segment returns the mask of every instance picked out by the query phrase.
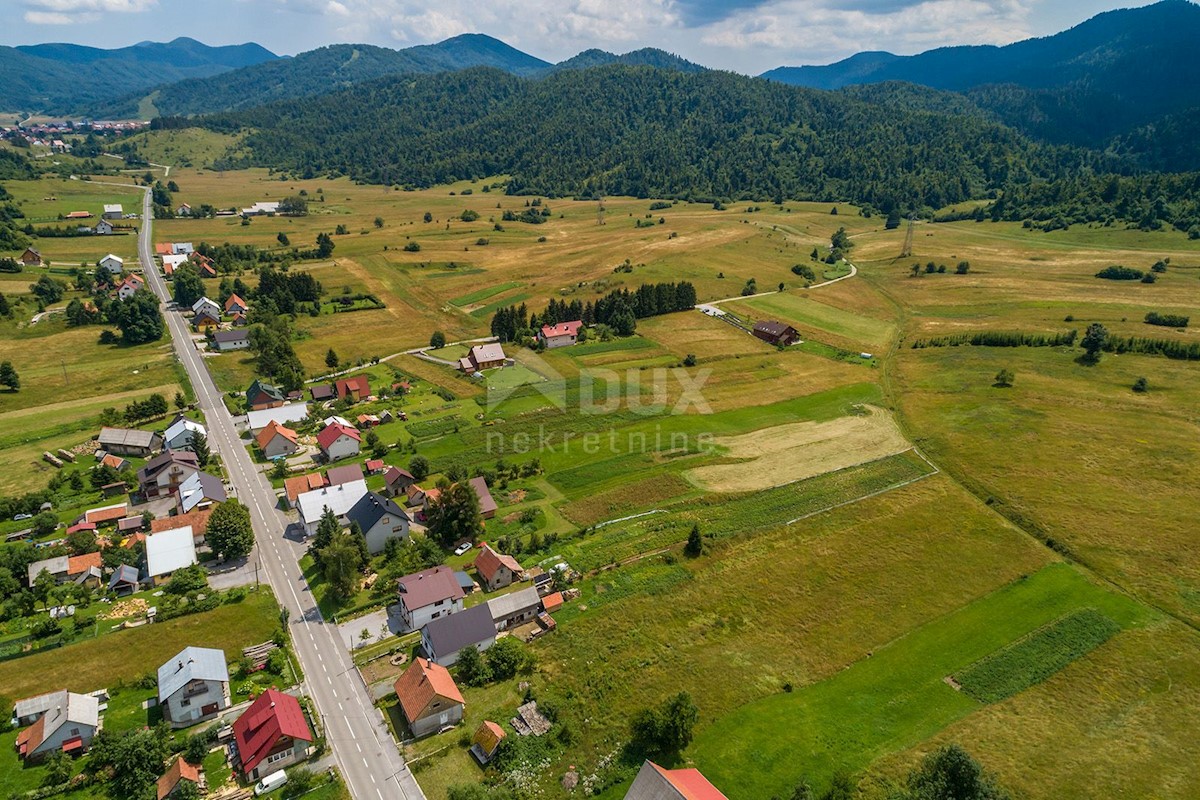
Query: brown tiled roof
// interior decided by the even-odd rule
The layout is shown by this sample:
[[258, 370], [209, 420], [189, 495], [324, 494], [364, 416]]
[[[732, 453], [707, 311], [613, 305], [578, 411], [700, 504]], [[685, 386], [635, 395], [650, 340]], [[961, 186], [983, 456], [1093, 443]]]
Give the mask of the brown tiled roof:
[[102, 567], [102, 556], [100, 552], [81, 555], [71, 556], [68, 561], [68, 575], [78, 575], [94, 567], [98, 569]]
[[437, 695], [455, 703], [466, 704], [447, 668], [417, 656], [412, 666], [396, 680], [394, 687], [405, 717], [411, 722], [415, 721]]
[[206, 508], [192, 511], [186, 514], [165, 517], [152, 520], [150, 532], [152, 534], [168, 530], [185, 527], [191, 525], [194, 537], [199, 537], [206, 533], [208, 521], [213, 509]]
[[289, 501], [294, 503], [299, 495], [325, 486], [325, 478], [318, 472], [304, 475], [289, 477], [284, 480], [285, 493]]
[[194, 783], [199, 783], [199, 768], [186, 761], [183, 757], [178, 756], [162, 777], [157, 780], [157, 800], [164, 800], [175, 788], [181, 779], [186, 779]]
[[490, 581], [501, 565], [506, 566], [515, 574], [521, 573], [523, 569], [513, 556], [498, 553], [486, 544], [474, 562], [474, 567], [481, 576]]

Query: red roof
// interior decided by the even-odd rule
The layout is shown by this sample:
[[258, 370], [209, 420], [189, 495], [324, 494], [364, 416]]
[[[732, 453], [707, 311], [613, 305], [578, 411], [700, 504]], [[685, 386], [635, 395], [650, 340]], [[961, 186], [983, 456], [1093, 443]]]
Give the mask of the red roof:
[[163, 800], [172, 792], [183, 778], [197, 784], [199, 783], [199, 768], [185, 761], [182, 756], [178, 756], [168, 769], [166, 773], [157, 780], [157, 800]]
[[356, 391], [360, 398], [370, 395], [369, 379], [367, 375], [359, 375], [351, 378], [337, 380], [335, 383], [335, 390], [339, 399], [345, 398]]
[[95, 523], [83, 521], [80, 521], [66, 529], [67, 535], [80, 531], [96, 531], [97, 527]]
[[455, 703], [466, 704], [449, 671], [444, 667], [418, 656], [410, 668], [403, 673], [394, 683], [394, 688], [405, 716], [410, 723], [416, 721], [436, 696], [440, 696]]
[[98, 569], [102, 568], [102, 556], [100, 552], [87, 554], [68, 557], [68, 575], [78, 575], [94, 567]]
[[545, 596], [543, 599], [543, 607], [546, 612], [553, 612], [562, 606], [565, 601], [561, 592], [555, 592]]
[[250, 773], [268, 756], [281, 738], [286, 737], [312, 742], [312, 736], [299, 703], [296, 699], [273, 688], [269, 688], [253, 702], [232, 726], [243, 773]]
[[648, 763], [686, 800], [728, 800], [725, 795], [709, 782], [697, 769], [691, 768], [671, 770], [667, 770], [652, 762]]
[[127, 516], [127, 509], [126, 505], [123, 504], [114, 506], [87, 510], [84, 516], [84, 521], [99, 524], [115, 521]]
[[345, 435], [350, 437], [357, 441], [361, 441], [360, 434], [355, 428], [343, 425], [339, 423], [332, 423], [319, 433], [317, 439], [318, 444], [322, 450], [327, 450], [340, 436]]
[[186, 514], [157, 518], [151, 521], [150, 528], [150, 534], [191, 526], [194, 539], [206, 535], [208, 522], [213, 510], [212, 508], [205, 508], [191, 511]]
[[168, 242], [164, 242], [155, 244], [155, 251], [157, 255], [169, 255], [173, 254], [173, 244]]
[[511, 556], [498, 553], [489, 546], [485, 545], [473, 564], [477, 572], [489, 582], [501, 566], [506, 566], [516, 575], [521, 573], [523, 569], [517, 561]]
[[226, 313], [229, 313], [231, 308], [235, 305], [243, 308], [247, 308], [245, 301], [240, 298], [237, 294], [231, 294], [229, 298], [226, 301], [224, 306]]
[[264, 449], [275, 438], [276, 434], [280, 435], [294, 444], [298, 444], [298, 435], [295, 431], [280, 424], [276, 420], [271, 420], [259, 433], [256, 439], [260, 449]]
[[326, 483], [325, 477], [320, 473], [312, 473], [305, 475], [290, 477], [284, 480], [285, 493], [289, 501], [294, 503], [300, 494], [322, 488]]
[[368, 473], [375, 473], [381, 471], [385, 468], [385, 462], [381, 459], [372, 459], [366, 461], [365, 465]]
[[541, 329], [543, 337], [550, 338], [560, 336], [577, 336], [579, 330], [582, 326], [582, 321], [571, 321], [569, 322], [563, 322], [552, 326], [548, 325], [544, 325]]

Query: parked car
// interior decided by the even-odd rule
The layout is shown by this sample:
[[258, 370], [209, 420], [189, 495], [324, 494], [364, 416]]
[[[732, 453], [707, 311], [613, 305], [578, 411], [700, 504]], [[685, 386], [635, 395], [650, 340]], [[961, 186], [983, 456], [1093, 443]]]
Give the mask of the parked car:
[[458, 556], [462, 555], [470, 550], [473, 545], [469, 542], [462, 542], [454, 551], [454, 555]]
[[31, 519], [34, 515], [27, 513], [21, 513], [13, 516], [13, 521], [21, 521]]
[[261, 781], [257, 783], [254, 789], [254, 795], [260, 796], [268, 793], [286, 784], [288, 780], [286, 773], [282, 769], [265, 776]]

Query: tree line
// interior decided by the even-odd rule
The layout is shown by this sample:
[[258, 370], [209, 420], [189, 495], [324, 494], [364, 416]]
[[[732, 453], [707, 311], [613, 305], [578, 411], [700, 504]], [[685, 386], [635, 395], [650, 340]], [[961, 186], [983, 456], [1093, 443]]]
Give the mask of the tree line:
[[1073, 329], [1069, 331], [1051, 334], [990, 331], [959, 334], [913, 340], [911, 347], [915, 349], [964, 346], [1013, 347], [1050, 347], [1073, 346], [1079, 334]]
[[543, 326], [578, 320], [586, 326], [599, 325], [608, 326], [619, 335], [630, 335], [636, 330], [636, 320], [693, 308], [697, 302], [694, 284], [684, 281], [679, 283], [669, 282], [641, 285], [632, 292], [626, 289], [615, 290], [594, 301], [551, 299], [542, 314], [530, 314], [525, 304], [498, 308], [491, 321], [491, 333], [502, 341], [507, 342], [529, 339]]

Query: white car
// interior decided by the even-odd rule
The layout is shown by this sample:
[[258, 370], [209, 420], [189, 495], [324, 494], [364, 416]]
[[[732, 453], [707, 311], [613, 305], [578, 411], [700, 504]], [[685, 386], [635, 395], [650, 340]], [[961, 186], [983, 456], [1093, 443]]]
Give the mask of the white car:
[[457, 547], [454, 551], [454, 555], [459, 556], [463, 555], [471, 549], [472, 545], [470, 542], [464, 542]]
[[21, 513], [14, 516], [13, 519], [15, 521], [21, 521], [31, 519], [34, 515], [27, 513]]

